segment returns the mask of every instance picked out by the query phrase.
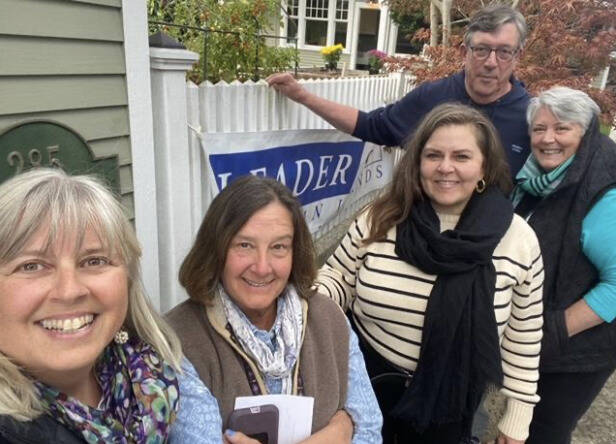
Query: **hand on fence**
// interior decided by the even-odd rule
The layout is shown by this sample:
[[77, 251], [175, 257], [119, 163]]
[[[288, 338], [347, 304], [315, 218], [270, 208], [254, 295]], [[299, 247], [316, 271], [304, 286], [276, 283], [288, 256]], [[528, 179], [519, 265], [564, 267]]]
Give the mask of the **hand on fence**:
[[308, 93], [300, 83], [289, 73], [277, 73], [268, 77], [266, 80], [271, 87], [280, 92], [287, 97], [299, 103], [303, 103]]

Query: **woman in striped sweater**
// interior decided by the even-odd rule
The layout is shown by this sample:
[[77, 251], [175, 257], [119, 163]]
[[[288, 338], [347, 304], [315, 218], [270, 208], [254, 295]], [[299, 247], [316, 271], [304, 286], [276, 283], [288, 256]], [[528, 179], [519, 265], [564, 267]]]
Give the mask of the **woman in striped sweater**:
[[503, 196], [510, 188], [509, 176], [500, 143], [492, 124], [479, 112], [463, 105], [445, 104], [428, 114], [407, 145], [406, 153], [397, 168], [391, 188], [363, 212], [354, 222], [337, 249], [320, 271], [317, 281], [318, 291], [328, 295], [351, 314], [362, 343], [369, 373], [385, 418], [383, 437], [385, 443], [460, 443], [469, 438], [473, 414], [488, 383], [498, 384], [508, 399], [506, 411], [499, 424], [499, 443], [515, 444], [526, 440], [533, 409], [539, 398], [536, 393], [542, 328], [542, 294], [543, 266], [537, 237], [525, 221], [513, 213], [511, 203]]

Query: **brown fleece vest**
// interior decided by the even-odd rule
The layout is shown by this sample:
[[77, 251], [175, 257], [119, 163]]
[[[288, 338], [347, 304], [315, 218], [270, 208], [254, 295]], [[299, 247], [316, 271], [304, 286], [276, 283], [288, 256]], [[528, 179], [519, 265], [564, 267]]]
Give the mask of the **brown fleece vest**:
[[[233, 410], [235, 397], [252, 395], [242, 360], [246, 360], [253, 370], [261, 387], [262, 394], [266, 394], [264, 383], [256, 366], [248, 357], [239, 350], [222, 323], [220, 306], [205, 306], [189, 300], [179, 305], [167, 313], [166, 317], [177, 333], [181, 341], [184, 353], [194, 366], [203, 382], [217, 399], [223, 421], [223, 431], [227, 426], [228, 417]], [[313, 415], [312, 434], [325, 427], [336, 411], [343, 408], [346, 401], [348, 380], [349, 334], [344, 315], [338, 306], [328, 298], [315, 293], [308, 301], [307, 320], [305, 324], [304, 338], [299, 360], [299, 369], [303, 382], [305, 396], [315, 397]], [[293, 391], [297, 390], [297, 366], [296, 364]]]

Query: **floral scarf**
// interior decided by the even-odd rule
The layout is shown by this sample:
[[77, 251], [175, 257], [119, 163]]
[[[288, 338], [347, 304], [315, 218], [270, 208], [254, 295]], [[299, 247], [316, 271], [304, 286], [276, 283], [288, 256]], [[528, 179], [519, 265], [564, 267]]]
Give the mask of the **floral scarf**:
[[105, 349], [96, 369], [96, 374], [102, 390], [102, 398], [97, 409], [91, 407], [38, 381], [36, 385], [41, 395], [41, 400], [49, 414], [59, 422], [82, 435], [87, 443], [147, 444], [165, 443], [171, 425], [175, 419], [179, 403], [178, 383], [174, 369], [162, 360], [151, 346], [137, 339], [131, 340], [122, 345], [112, 343]]
[[273, 352], [268, 345], [255, 335], [249, 324], [248, 318], [230, 298], [226, 293], [223, 287], [219, 285], [219, 296], [223, 304], [225, 314], [234, 334], [244, 351], [254, 359], [260, 371], [269, 378], [282, 378], [282, 394], [291, 394], [293, 386], [292, 376], [294, 367], [300, 352], [302, 343], [303, 315], [300, 297], [292, 285], [288, 285], [283, 294], [278, 297], [277, 314], [272, 330], [279, 333], [275, 337], [276, 346]]

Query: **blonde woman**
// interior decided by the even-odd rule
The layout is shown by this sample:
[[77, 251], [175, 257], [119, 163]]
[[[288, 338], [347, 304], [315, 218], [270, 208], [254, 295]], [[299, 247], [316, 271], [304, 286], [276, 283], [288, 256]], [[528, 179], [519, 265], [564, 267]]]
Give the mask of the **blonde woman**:
[[99, 182], [87, 176], [70, 176], [57, 169], [37, 169], [17, 176], [0, 185], [0, 353], [0, 442], [123, 443], [165, 443], [179, 405], [178, 383], [176, 373], [180, 366], [181, 354], [179, 342], [174, 333], [153, 309], [146, 298], [140, 279], [139, 259], [141, 251], [131, 225], [114, 196]]

